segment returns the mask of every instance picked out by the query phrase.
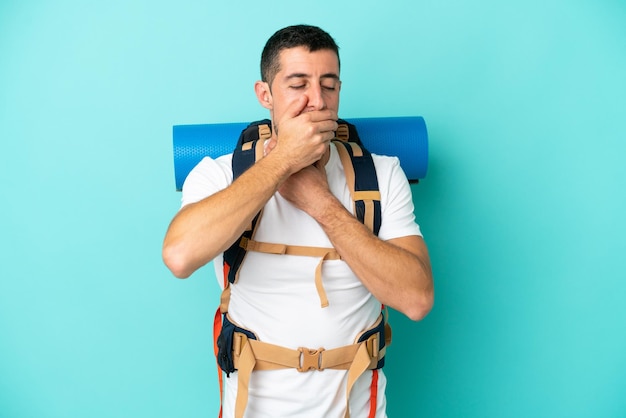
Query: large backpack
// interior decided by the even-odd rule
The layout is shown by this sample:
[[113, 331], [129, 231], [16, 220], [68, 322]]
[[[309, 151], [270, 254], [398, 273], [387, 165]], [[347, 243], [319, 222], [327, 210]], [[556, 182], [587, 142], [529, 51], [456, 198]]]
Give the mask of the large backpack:
[[[223, 393], [223, 379], [220, 369], [228, 373], [235, 370], [231, 354], [232, 344], [222, 331], [230, 326], [230, 334], [236, 330], [251, 339], [255, 339], [254, 333], [237, 327], [230, 323], [227, 316], [230, 293], [230, 284], [236, 283], [239, 271], [247, 252], [251, 250], [271, 253], [316, 256], [320, 258], [316, 273], [316, 286], [320, 299], [322, 308], [329, 305], [321, 280], [321, 266], [323, 261], [341, 258], [333, 248], [294, 246], [271, 244], [254, 241], [254, 235], [262, 214], [262, 209], [242, 234], [224, 253], [223, 261], [224, 275], [224, 290], [214, 320], [214, 348], [217, 361], [220, 395]], [[354, 125], [340, 119], [334, 142], [342, 163], [353, 203], [353, 214], [377, 236], [381, 225], [381, 202], [377, 176], [372, 156], [363, 146]], [[249, 124], [240, 134], [232, 159], [233, 181], [264, 156], [264, 142], [272, 136], [271, 120], [266, 119]], [[380, 350], [380, 360], [373, 365], [372, 392], [374, 394], [378, 375], [377, 369], [384, 366], [384, 347], [391, 342], [391, 330], [383, 314], [377, 326], [364, 334], [362, 339], [371, 338], [374, 333], [382, 336], [376, 343], [376, 351]], [[375, 412], [376, 397], [370, 399]]]

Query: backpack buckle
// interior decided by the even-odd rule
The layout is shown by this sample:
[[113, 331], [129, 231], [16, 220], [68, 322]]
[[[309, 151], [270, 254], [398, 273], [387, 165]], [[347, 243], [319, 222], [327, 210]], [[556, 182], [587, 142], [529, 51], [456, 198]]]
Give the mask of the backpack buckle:
[[300, 372], [306, 372], [310, 370], [315, 370], [322, 371], [322, 353], [324, 350], [324, 348], [320, 348], [316, 350], [300, 347], [297, 349], [300, 353], [299, 360], [299, 367], [295, 368]]
[[343, 142], [347, 142], [349, 139], [349, 128], [347, 124], [339, 124], [337, 129], [336, 132], [336, 138], [342, 141]]
[[272, 134], [270, 126], [266, 124], [263, 124], [258, 126], [259, 139], [262, 140], [270, 139]]

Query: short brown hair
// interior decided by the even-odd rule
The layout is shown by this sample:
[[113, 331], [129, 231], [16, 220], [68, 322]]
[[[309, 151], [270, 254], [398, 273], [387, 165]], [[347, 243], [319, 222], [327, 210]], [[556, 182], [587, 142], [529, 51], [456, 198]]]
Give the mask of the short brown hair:
[[272, 35], [267, 42], [263, 50], [261, 58], [261, 79], [271, 85], [275, 76], [280, 70], [280, 66], [279, 55], [281, 50], [303, 46], [307, 48], [311, 52], [327, 49], [333, 51], [337, 57], [339, 63], [339, 47], [331, 36], [326, 32], [318, 27], [307, 25], [295, 25], [281, 29]]

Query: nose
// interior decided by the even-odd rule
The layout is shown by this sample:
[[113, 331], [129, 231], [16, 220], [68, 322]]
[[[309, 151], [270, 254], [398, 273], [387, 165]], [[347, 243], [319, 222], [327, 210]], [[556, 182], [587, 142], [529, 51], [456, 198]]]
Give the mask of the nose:
[[307, 107], [311, 110], [322, 110], [326, 108], [325, 100], [322, 94], [322, 90], [321, 86], [317, 85], [318, 86], [312, 86], [309, 90], [307, 95], [308, 99]]

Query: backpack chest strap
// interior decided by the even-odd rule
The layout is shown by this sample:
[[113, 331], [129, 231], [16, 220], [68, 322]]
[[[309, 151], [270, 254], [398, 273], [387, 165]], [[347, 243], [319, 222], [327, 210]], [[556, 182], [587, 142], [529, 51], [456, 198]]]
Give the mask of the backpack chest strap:
[[243, 237], [240, 241], [240, 245], [244, 250], [277, 255], [289, 255], [304, 256], [320, 258], [315, 271], [315, 285], [320, 299], [321, 307], [323, 308], [329, 305], [328, 299], [322, 281], [322, 265], [324, 261], [331, 260], [339, 260], [342, 258], [334, 248], [306, 246], [300, 246], [281, 244], [268, 243], [255, 241]]
[[270, 243], [256, 241], [243, 237], [240, 243], [240, 246], [248, 251], [252, 251], [270, 254], [285, 255], [291, 255], [315, 257], [322, 257], [326, 260], [337, 260], [342, 258], [333, 247], [324, 247], [304, 246]]

